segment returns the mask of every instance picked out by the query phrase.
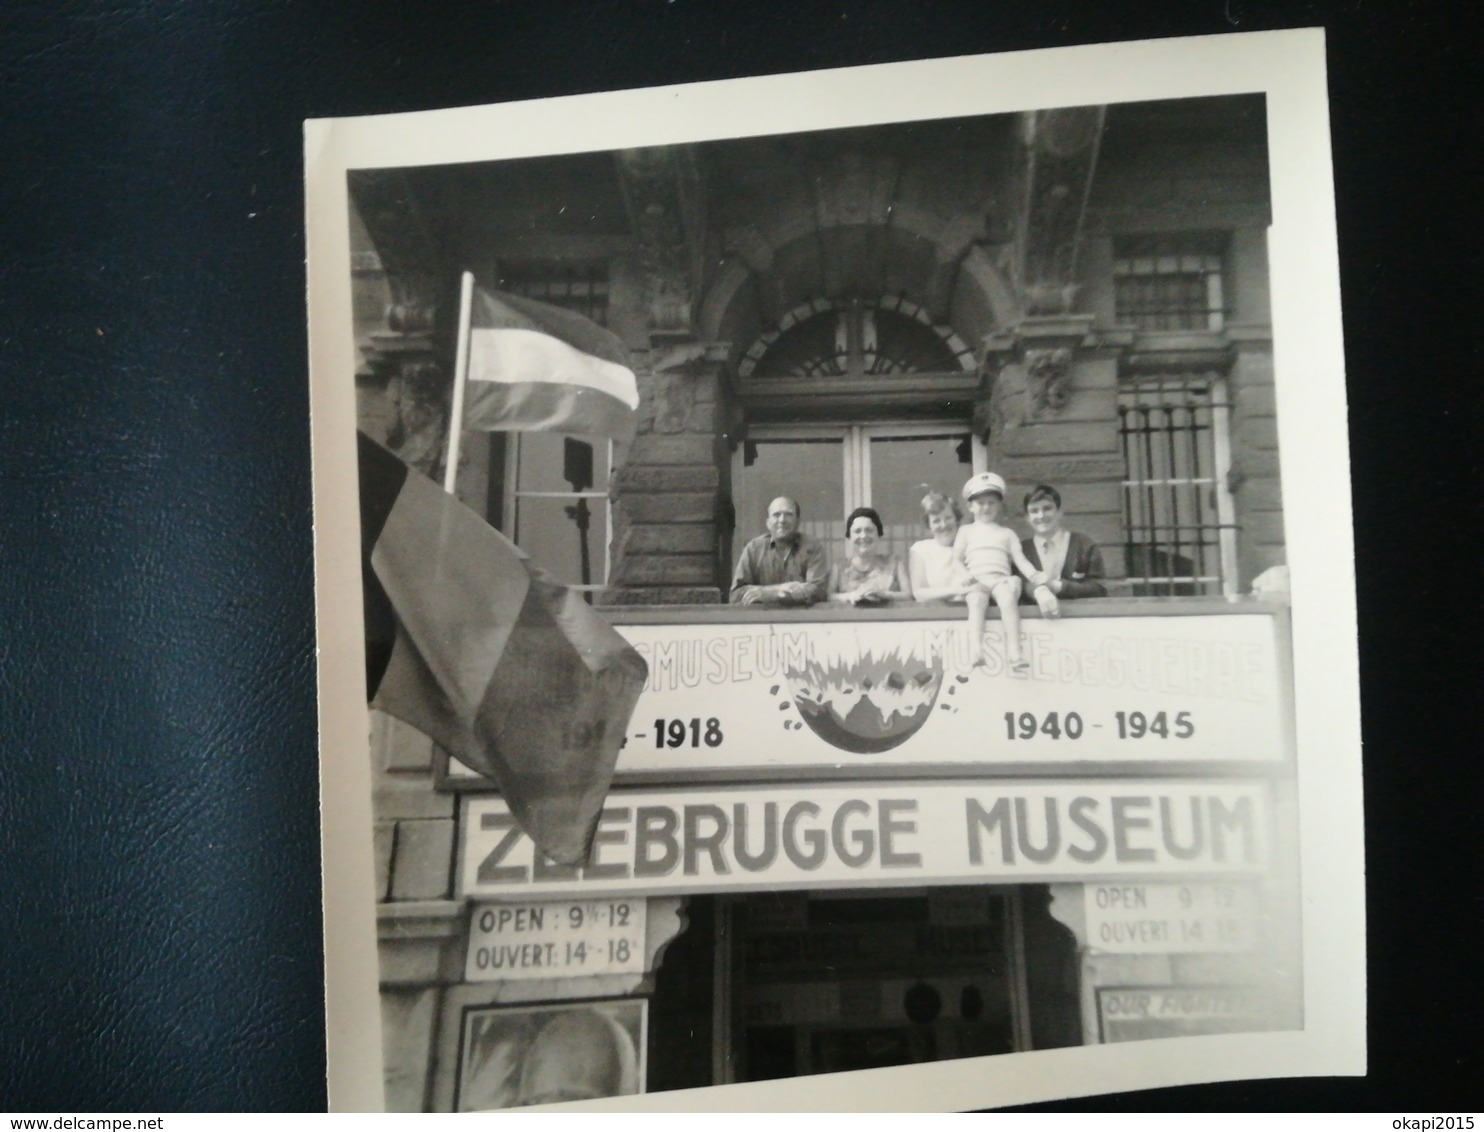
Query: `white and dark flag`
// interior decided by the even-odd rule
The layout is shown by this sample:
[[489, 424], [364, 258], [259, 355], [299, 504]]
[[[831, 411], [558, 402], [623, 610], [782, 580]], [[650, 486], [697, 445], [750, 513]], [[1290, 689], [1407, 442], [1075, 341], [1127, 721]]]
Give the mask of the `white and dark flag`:
[[635, 375], [628, 365], [628, 355], [619, 337], [581, 314], [521, 296], [475, 286], [471, 300], [469, 345], [463, 426], [473, 430], [546, 431], [580, 435], [613, 437], [631, 434], [639, 401]]

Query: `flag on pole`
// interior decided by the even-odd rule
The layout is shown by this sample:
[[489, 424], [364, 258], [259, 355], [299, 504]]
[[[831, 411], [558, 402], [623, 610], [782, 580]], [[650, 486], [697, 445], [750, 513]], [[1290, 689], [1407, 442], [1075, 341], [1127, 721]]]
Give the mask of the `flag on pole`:
[[631, 432], [639, 401], [636, 379], [620, 338], [581, 314], [520, 296], [475, 287], [470, 308], [466, 398], [463, 426], [478, 430], [549, 431], [583, 435], [620, 436]]
[[518, 548], [457, 500], [365, 436], [358, 433], [368, 662], [368, 700], [374, 706], [420, 729], [460, 762], [496, 781], [513, 814], [538, 848], [558, 864], [584, 863], [628, 724], [648, 674], [645, 660], [577, 594], [545, 574]]

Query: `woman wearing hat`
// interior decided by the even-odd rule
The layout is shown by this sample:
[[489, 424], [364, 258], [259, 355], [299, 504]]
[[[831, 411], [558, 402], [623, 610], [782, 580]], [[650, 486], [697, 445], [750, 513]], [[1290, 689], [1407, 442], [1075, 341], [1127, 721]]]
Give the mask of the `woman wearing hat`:
[[849, 554], [845, 562], [838, 562], [831, 568], [828, 588], [830, 601], [862, 605], [880, 604], [893, 600], [911, 598], [912, 592], [907, 573], [901, 562], [879, 543], [885, 530], [879, 515], [873, 508], [861, 507], [850, 513], [845, 526]]

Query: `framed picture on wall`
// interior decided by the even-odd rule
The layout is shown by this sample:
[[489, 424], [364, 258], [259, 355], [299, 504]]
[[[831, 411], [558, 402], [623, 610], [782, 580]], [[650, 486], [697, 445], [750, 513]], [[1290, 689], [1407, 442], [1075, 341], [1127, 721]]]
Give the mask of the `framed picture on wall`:
[[463, 1011], [456, 1111], [473, 1112], [631, 1095], [644, 1092], [648, 1000], [638, 999], [468, 1007]]

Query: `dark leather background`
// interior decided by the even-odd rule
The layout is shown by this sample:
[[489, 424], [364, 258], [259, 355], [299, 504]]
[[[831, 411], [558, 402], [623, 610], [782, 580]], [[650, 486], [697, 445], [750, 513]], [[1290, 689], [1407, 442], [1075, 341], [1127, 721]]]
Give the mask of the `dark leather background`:
[[1480, 931], [1477, 580], [1480, 359], [1478, 345], [1477, 15], [1467, 6], [1378, 3], [1073, 4], [1051, 0], [754, 4], [731, 2], [377, 4], [373, 3], [25, 0], [0, 14], [0, 668], [0, 1110], [316, 1109], [325, 1105], [300, 133], [302, 118], [390, 111], [1023, 47], [1323, 23], [1329, 26], [1354, 449], [1369, 800], [1373, 1067], [1368, 1080], [1237, 1083], [1072, 1102], [1059, 1108], [1348, 1108], [1443, 1111], [1478, 1100]]

